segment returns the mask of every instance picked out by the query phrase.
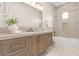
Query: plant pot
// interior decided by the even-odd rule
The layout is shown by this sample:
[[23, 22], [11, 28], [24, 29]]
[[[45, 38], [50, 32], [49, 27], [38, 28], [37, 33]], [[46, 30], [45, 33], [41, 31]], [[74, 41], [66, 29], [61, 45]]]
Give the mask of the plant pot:
[[13, 25], [9, 25], [8, 28], [9, 32], [13, 33], [17, 33], [19, 30], [19, 26], [18, 28], [17, 24], [11, 24]]

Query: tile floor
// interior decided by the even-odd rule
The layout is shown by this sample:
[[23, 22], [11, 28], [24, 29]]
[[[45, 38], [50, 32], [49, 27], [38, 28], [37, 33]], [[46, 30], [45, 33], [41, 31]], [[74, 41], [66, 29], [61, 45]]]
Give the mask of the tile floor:
[[53, 39], [54, 45], [53, 45], [50, 47], [49, 48], [46, 53], [43, 54], [43, 56], [79, 56], [79, 39], [68, 38], [64, 37], [54, 37]]

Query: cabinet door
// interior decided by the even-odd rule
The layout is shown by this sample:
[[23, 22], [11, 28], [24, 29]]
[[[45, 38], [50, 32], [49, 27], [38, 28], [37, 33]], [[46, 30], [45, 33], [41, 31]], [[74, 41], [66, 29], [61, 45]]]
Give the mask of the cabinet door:
[[52, 35], [53, 37], [52, 33], [49, 33], [48, 36], [48, 46], [49, 46], [53, 43], [53, 39]]
[[45, 39], [45, 49], [47, 49], [52, 43], [52, 33], [49, 33], [44, 35]]
[[28, 54], [30, 56], [36, 55], [37, 53], [37, 36], [32, 36], [28, 38], [28, 44], [29, 42], [28, 47], [29, 47]]
[[29, 50], [28, 43], [29, 43], [28, 40], [29, 40], [27, 36], [25, 40], [25, 44], [26, 48], [25, 46], [26, 50], [25, 49], [26, 56], [28, 56], [28, 48]]
[[49, 38], [48, 40], [48, 34], [46, 34], [44, 35], [45, 39], [45, 49], [49, 48], [48, 47]]
[[1, 41], [0, 42], [0, 56], [3, 55], [3, 46], [2, 48], [3, 44], [2, 46]]
[[44, 43], [45, 45], [44, 41], [45, 37], [44, 39], [43, 35], [39, 35], [38, 38], [37, 42], [38, 44], [37, 48], [38, 52], [38, 54], [42, 53], [45, 49]]
[[[2, 42], [3, 46], [3, 51], [4, 55], [16, 55], [18, 53], [23, 50], [24, 48], [25, 49], [25, 38], [21, 37], [20, 38], [16, 38], [7, 40], [5, 40]], [[25, 53], [24, 52], [24, 54], [25, 54]], [[24, 50], [24, 51], [25, 51], [25, 50]]]

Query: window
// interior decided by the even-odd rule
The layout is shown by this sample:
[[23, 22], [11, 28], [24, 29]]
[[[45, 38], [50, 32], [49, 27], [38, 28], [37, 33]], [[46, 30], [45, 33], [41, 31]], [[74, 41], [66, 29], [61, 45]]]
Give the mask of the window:
[[64, 12], [63, 14], [62, 12], [62, 19], [68, 19], [68, 12]]

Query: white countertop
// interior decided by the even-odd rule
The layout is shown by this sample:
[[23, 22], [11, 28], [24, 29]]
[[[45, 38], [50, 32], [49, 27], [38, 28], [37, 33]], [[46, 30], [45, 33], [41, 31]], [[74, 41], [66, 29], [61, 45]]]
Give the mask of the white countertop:
[[51, 33], [53, 31], [47, 30], [45, 31], [33, 32], [25, 32], [19, 33], [7, 34], [9, 33], [5, 34], [0, 34], [0, 40], [3, 40], [15, 38], [26, 36], [29, 36], [42, 34], [47, 33]]

